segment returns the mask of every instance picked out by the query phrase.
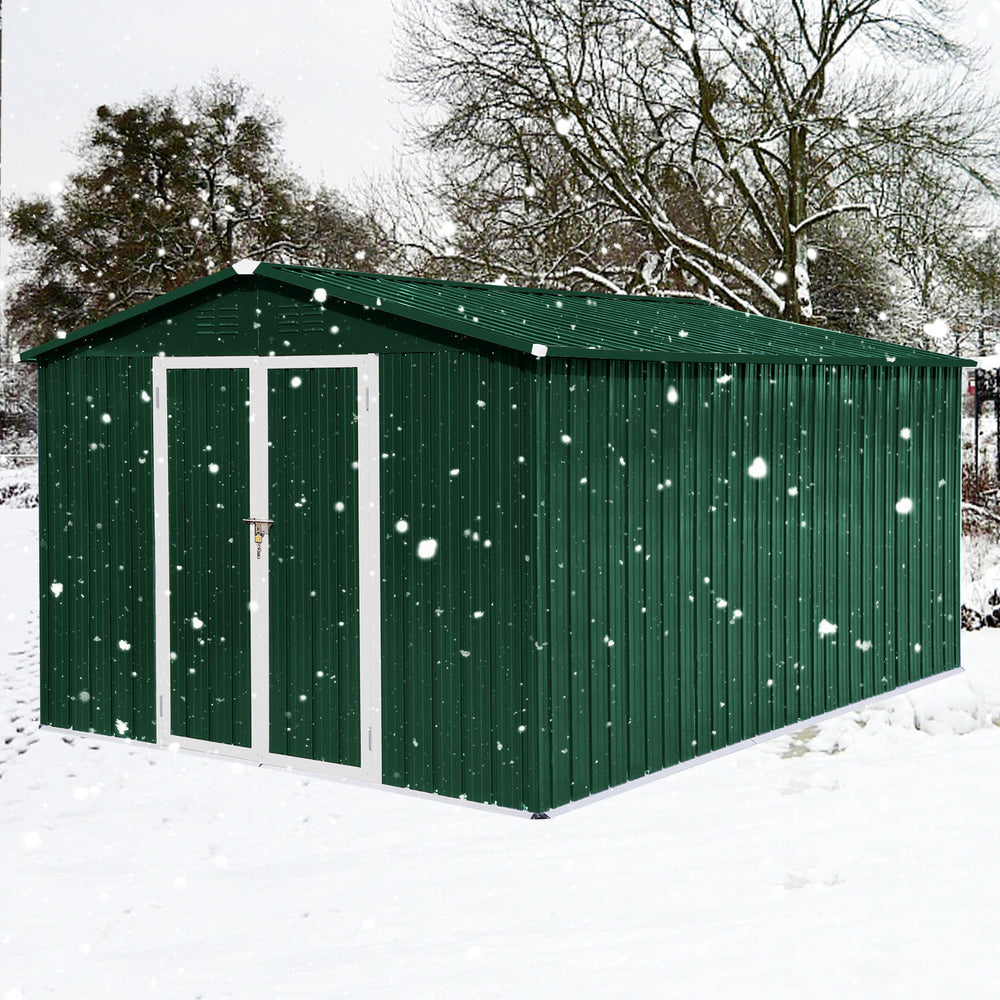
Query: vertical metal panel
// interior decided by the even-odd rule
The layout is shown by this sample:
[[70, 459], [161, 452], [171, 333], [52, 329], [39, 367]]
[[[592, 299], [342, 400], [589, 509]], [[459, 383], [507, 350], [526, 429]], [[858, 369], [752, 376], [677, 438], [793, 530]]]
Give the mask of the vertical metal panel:
[[244, 747], [251, 743], [250, 654], [250, 619], [247, 598], [249, 548], [245, 523], [249, 502], [248, 370], [244, 369], [213, 368], [207, 369], [172, 369], [167, 372], [170, 589], [171, 727], [175, 735]]
[[381, 388], [383, 537], [383, 780], [388, 783], [517, 807], [526, 807], [539, 766], [531, 731], [528, 650], [534, 652], [529, 619], [533, 525], [527, 500], [531, 394], [527, 389], [533, 369], [507, 357], [472, 354], [382, 355], [380, 375]]
[[352, 368], [314, 369], [273, 369], [268, 372], [269, 472], [269, 512], [275, 523], [270, 536], [270, 751], [360, 767], [360, 687], [357, 370]]
[[537, 399], [539, 554], [547, 556], [547, 572], [538, 573], [551, 734], [545, 806], [563, 803], [634, 777], [958, 665], [956, 549], [959, 505], [957, 375], [947, 370], [821, 366], [654, 364], [548, 359]]
[[41, 707], [43, 724], [147, 740], [155, 739], [154, 699], [155, 695], [152, 569], [150, 367], [148, 359], [70, 357], [39, 366], [40, 508]]

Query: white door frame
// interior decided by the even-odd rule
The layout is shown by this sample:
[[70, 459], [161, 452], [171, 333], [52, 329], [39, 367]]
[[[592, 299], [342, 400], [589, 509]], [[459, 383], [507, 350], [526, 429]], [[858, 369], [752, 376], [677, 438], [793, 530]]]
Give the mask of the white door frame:
[[[156, 357], [152, 359], [156, 714], [156, 743], [259, 762], [382, 782], [381, 702], [380, 525], [378, 355], [372, 355], [239, 357]], [[168, 369], [246, 369], [249, 374], [249, 517], [268, 519], [268, 371], [285, 368], [353, 368], [357, 370], [358, 414], [359, 593], [361, 766], [357, 767], [273, 753], [269, 750], [269, 672], [268, 536], [264, 536], [262, 560], [251, 559], [250, 608], [251, 747], [244, 748], [171, 734], [170, 661], [169, 521], [167, 382]], [[251, 544], [249, 529], [245, 529], [245, 544]]]

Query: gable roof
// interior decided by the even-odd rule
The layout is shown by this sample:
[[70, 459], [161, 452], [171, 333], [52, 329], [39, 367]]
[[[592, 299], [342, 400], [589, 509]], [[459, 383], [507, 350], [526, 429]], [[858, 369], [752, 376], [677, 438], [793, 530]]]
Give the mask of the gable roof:
[[637, 359], [673, 361], [710, 361], [927, 367], [961, 367], [975, 363], [964, 359], [738, 311], [690, 297], [622, 296], [479, 284], [243, 261], [222, 271], [22, 353], [21, 360], [31, 360], [143, 316], [224, 283], [279, 283], [290, 291], [307, 292], [319, 307], [331, 300], [354, 304], [537, 356]]

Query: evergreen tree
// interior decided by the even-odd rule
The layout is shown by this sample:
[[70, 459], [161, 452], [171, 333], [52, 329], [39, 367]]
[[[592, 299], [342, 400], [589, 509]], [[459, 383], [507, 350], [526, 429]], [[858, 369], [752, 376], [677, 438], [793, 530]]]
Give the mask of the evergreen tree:
[[98, 106], [81, 143], [82, 166], [68, 178], [59, 197], [21, 198], [8, 207], [8, 237], [21, 252], [6, 312], [11, 336], [24, 349], [175, 288], [244, 258], [369, 270], [378, 265], [379, 249], [374, 227], [339, 194], [324, 187], [314, 191], [284, 163], [279, 143], [282, 121], [241, 83], [216, 79], [183, 95], [151, 96], [132, 106]]

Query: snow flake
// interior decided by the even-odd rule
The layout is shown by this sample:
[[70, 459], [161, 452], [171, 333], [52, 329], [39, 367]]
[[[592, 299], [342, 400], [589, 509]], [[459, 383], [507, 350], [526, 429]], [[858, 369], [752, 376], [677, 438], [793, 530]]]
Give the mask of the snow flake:
[[798, 495], [798, 487], [792, 486], [787, 491], [789, 496], [794, 497]]
[[204, 622], [196, 615], [192, 615], [191, 620], [191, 625], [192, 629], [196, 630], [200, 630], [204, 626]]
[[104, 413], [101, 418], [103, 423], [110, 424], [112, 420], [110, 413]]
[[131, 645], [128, 641], [124, 639], [120, 639], [118, 643], [119, 648], [123, 651], [127, 651], [131, 649]]
[[911, 498], [906, 497], [902, 497], [895, 503], [895, 509], [899, 514], [904, 515], [909, 514], [913, 509], [914, 504]]
[[838, 631], [838, 626], [828, 621], [827, 619], [823, 618], [819, 624], [818, 628], [818, 632], [821, 637], [828, 635], [834, 634]]
[[859, 639], [855, 641], [855, 645], [857, 649], [863, 652], [866, 652], [871, 649], [873, 644], [871, 640], [863, 640]]
[[724, 374], [716, 379], [716, 383], [723, 385], [729, 382], [732, 378], [732, 374]]
[[418, 545], [417, 552], [418, 557], [423, 560], [428, 560], [433, 558], [436, 554], [438, 547], [438, 543], [436, 539], [428, 538], [420, 541]]
[[670, 386], [667, 391], [666, 398], [668, 403], [672, 404], [676, 404], [679, 398], [677, 390], [674, 386]]
[[129, 728], [128, 724], [122, 720], [118, 719], [115, 724], [117, 731], [119, 735], [124, 736], [128, 732]]
[[484, 617], [485, 612], [481, 610], [475, 610], [472, 616], [476, 619], [480, 619]]
[[211, 474], [216, 475], [219, 471], [219, 465], [215, 463], [210, 463], [208, 466], [208, 470]]
[[58, 598], [61, 594], [64, 588], [62, 583], [55, 581], [50, 585], [50, 590], [53, 595]]
[[788, 273], [781, 269], [777, 269], [773, 274], [772, 281], [777, 286], [784, 286], [788, 281]]
[[401, 519], [396, 522], [395, 528], [398, 533], [404, 534], [408, 531], [409, 527], [408, 523], [405, 519]]
[[562, 136], [568, 136], [574, 127], [574, 120], [570, 117], [560, 117], [555, 120], [554, 126], [557, 133]]
[[302, 384], [302, 378], [298, 376], [293, 376], [290, 380], [289, 384], [291, 388], [299, 388]]
[[548, 352], [548, 345], [537, 343], [532, 343], [531, 353], [533, 356], [541, 358], [546, 356]]
[[900, 437], [904, 440], [910, 440], [912, 435], [911, 428], [905, 427], [900, 430]]
[[327, 292], [325, 288], [319, 287], [313, 291], [313, 300], [321, 304], [325, 302], [327, 298]]
[[562, 443], [567, 444], [571, 443], [571, 436], [565, 433], [561, 435], [561, 439]]
[[763, 479], [767, 474], [767, 465], [765, 461], [761, 456], [756, 456], [747, 470], [749, 476], [756, 479]]

